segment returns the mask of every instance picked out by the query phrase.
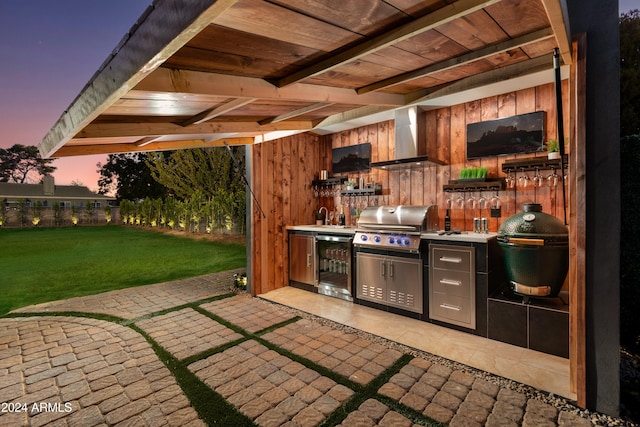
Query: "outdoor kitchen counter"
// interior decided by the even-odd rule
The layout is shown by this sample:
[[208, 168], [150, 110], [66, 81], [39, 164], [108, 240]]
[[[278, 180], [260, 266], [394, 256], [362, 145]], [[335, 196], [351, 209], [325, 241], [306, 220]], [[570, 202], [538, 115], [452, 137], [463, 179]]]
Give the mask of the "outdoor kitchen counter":
[[286, 229], [293, 231], [302, 231], [319, 233], [328, 234], [333, 234], [348, 235], [352, 236], [355, 234], [356, 228], [347, 226], [319, 225], [299, 225], [295, 226], [287, 226]]
[[[435, 232], [429, 232], [420, 234], [421, 239], [432, 240], [437, 240], [455, 242], [488, 243], [487, 242], [497, 237], [497, 233], [489, 233], [487, 234], [462, 231], [461, 234], [441, 235]], [[351, 226], [319, 225], [297, 225], [295, 226], [287, 226], [286, 229], [293, 231], [302, 231], [329, 234], [354, 235], [356, 231], [356, 227]]]

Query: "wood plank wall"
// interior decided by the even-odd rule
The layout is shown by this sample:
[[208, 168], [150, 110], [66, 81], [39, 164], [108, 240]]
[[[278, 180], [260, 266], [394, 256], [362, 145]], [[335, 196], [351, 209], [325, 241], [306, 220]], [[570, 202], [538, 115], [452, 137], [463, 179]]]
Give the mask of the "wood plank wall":
[[[489, 177], [507, 177], [500, 169], [505, 160], [532, 155], [490, 157], [474, 160], [466, 160], [466, 124], [538, 111], [545, 111], [545, 140], [556, 138], [555, 92], [553, 84], [536, 87], [426, 112], [425, 121], [427, 137], [422, 150], [447, 163], [443, 166], [426, 166], [417, 169], [389, 171], [374, 169], [367, 173], [347, 174], [349, 178], [357, 179], [363, 175], [365, 182], [373, 181], [383, 185], [383, 196], [363, 198], [357, 206], [361, 207], [363, 201], [369, 204], [380, 204], [437, 205], [442, 223], [447, 205], [451, 207], [452, 227], [464, 230], [473, 230], [473, 217], [488, 217], [490, 231], [497, 231], [502, 220], [520, 211], [525, 203], [534, 202], [542, 204], [543, 211], [564, 220], [561, 185], [555, 188], [550, 187], [546, 179], [552, 171], [539, 171], [545, 179], [542, 187], [534, 189], [532, 180], [536, 172], [526, 172], [531, 180], [525, 189], [516, 185], [516, 189], [497, 192], [445, 193], [441, 189], [449, 180], [458, 178], [461, 169], [469, 167], [487, 167]], [[320, 138], [333, 148], [372, 142], [372, 162], [394, 159], [393, 120], [322, 137]], [[502, 208], [502, 218], [490, 218], [490, 200], [497, 195]], [[564, 81], [565, 129], [569, 129], [568, 112], [567, 82]], [[357, 211], [353, 206], [347, 211], [347, 222], [355, 226]], [[336, 199], [335, 203], [346, 204], [350, 201]], [[484, 197], [487, 202], [481, 205], [478, 201]], [[519, 178], [525, 174], [520, 172], [514, 175]], [[474, 209], [472, 199], [476, 200]], [[567, 187], [567, 201], [569, 192]]]
[[319, 141], [318, 136], [310, 134], [300, 134], [277, 140], [251, 146], [252, 166], [252, 188], [266, 217], [264, 217], [254, 202], [251, 206], [253, 220], [251, 228], [252, 250], [251, 254], [253, 266], [251, 275], [252, 293], [256, 295], [284, 286], [288, 283], [288, 253], [287, 226], [309, 224], [314, 222], [314, 213], [318, 208], [313, 197], [311, 183], [317, 177], [318, 171], [327, 157], [327, 147]]
[[[288, 285], [288, 246], [286, 226], [315, 223], [314, 212], [324, 206], [337, 212], [340, 204], [347, 205], [348, 200], [338, 197], [314, 197], [311, 183], [322, 169], [331, 170], [331, 149], [368, 142], [372, 143], [372, 162], [394, 159], [393, 121], [387, 121], [330, 135], [302, 134], [254, 145], [251, 150], [253, 158], [252, 182], [254, 191], [266, 215], [263, 219], [256, 207], [252, 207], [252, 257], [254, 266], [252, 272], [252, 293], [259, 294]], [[451, 204], [452, 227], [467, 230], [473, 229], [473, 217], [490, 217], [489, 203], [483, 208], [470, 206], [469, 197], [490, 199], [496, 192], [454, 193], [443, 193], [443, 185], [458, 177], [461, 169], [467, 167], [488, 167], [490, 177], [506, 177], [500, 170], [504, 160], [531, 155], [491, 157], [466, 161], [466, 124], [480, 121], [545, 110], [545, 140], [556, 138], [555, 93], [553, 83], [538, 87], [531, 88], [425, 112], [426, 136], [422, 150], [444, 161], [445, 166], [428, 166], [411, 170], [389, 171], [374, 169], [362, 175], [366, 183], [372, 181], [382, 185], [383, 195], [358, 200], [357, 204], [346, 207], [347, 224], [356, 225], [357, 210], [368, 204], [389, 205], [438, 205], [441, 227], [447, 204]], [[489, 218], [490, 231], [497, 231], [502, 220], [522, 210], [523, 203], [532, 202], [541, 203], [545, 212], [563, 219], [561, 186], [550, 188], [546, 182], [539, 190], [532, 186], [501, 191], [497, 194], [502, 208], [502, 218]], [[565, 129], [569, 129], [568, 83], [564, 81], [563, 88]], [[349, 178], [359, 179], [360, 174], [348, 174]], [[542, 171], [545, 178], [551, 171]], [[459, 198], [464, 203], [458, 206]]]

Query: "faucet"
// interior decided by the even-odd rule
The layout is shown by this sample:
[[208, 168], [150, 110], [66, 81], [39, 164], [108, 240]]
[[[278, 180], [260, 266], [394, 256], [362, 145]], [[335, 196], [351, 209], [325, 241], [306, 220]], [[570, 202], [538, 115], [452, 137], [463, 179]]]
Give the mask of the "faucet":
[[322, 210], [323, 208], [325, 211], [325, 225], [328, 225], [328, 209], [325, 207], [323, 206], [319, 208], [318, 212], [320, 213]]

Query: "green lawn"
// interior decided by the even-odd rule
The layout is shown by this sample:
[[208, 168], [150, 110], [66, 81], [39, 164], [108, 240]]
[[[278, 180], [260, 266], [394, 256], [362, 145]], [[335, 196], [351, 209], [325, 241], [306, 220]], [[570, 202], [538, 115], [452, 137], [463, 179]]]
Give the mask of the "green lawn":
[[0, 316], [19, 307], [50, 301], [184, 278], [242, 267], [246, 265], [245, 246], [241, 244], [223, 243], [181, 237], [140, 229], [118, 226], [26, 229], [0, 229]]

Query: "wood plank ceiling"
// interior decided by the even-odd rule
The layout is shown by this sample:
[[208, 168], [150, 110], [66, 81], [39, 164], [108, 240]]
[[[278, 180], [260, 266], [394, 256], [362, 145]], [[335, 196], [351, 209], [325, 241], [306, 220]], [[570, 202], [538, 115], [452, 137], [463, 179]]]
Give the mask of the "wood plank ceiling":
[[571, 62], [565, 0], [269, 0], [156, 0], [41, 142], [40, 151], [47, 157], [176, 149], [231, 144], [249, 144], [289, 132], [322, 132], [324, 126], [416, 104], [439, 94], [482, 85], [552, 68], [552, 49], [559, 48], [564, 64]]

